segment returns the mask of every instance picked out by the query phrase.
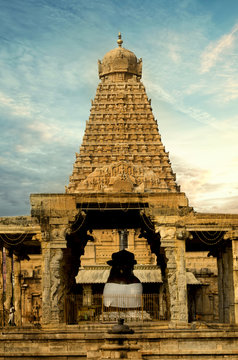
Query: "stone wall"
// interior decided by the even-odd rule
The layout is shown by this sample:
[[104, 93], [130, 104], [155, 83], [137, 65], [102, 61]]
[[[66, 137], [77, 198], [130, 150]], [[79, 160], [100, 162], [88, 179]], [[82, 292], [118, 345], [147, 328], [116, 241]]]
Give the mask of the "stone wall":
[[0, 333], [0, 359], [10, 360], [34, 360], [44, 359], [51, 360], [61, 360], [82, 359], [93, 360], [116, 359], [120, 358], [160, 360], [238, 360], [238, 333], [235, 329], [228, 327], [226, 329], [212, 328], [201, 328], [195, 329], [189, 328], [168, 329], [167, 324], [159, 325], [155, 323], [149, 326], [145, 324], [138, 326], [133, 326], [135, 333], [128, 335], [109, 335], [107, 332], [109, 328], [107, 325], [95, 326], [86, 325], [75, 328], [47, 329], [42, 330], [38, 329], [13, 329], [7, 333]]

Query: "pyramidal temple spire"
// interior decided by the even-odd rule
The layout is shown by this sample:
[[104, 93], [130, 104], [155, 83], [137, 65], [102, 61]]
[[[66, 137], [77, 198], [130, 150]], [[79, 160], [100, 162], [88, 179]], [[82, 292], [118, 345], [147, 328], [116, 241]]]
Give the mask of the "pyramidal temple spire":
[[148, 192], [180, 192], [175, 180], [175, 176], [171, 167], [168, 155], [162, 143], [157, 124], [152, 112], [151, 106], [146, 93], [145, 88], [141, 81], [142, 71], [142, 60], [137, 58], [135, 54], [121, 46], [123, 42], [119, 33], [117, 42], [118, 47], [106, 53], [102, 60], [98, 62], [100, 83], [97, 88], [96, 95], [92, 103], [89, 119], [87, 123], [80, 151], [77, 155], [69, 185], [66, 189], [66, 193], [93, 192], [137, 192], [141, 193]]

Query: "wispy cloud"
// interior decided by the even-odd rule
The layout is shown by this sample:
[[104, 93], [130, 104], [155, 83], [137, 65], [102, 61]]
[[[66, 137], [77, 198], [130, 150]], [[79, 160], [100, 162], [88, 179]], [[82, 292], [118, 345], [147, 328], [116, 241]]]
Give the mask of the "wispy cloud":
[[236, 24], [233, 28], [230, 33], [223, 35], [217, 42], [209, 44], [202, 54], [201, 57], [201, 70], [200, 68], [201, 73], [205, 73], [209, 71], [216, 64], [220, 57], [224, 54], [225, 50], [230, 49], [233, 45], [236, 39], [238, 31], [238, 24]]
[[45, 122], [34, 121], [34, 122], [28, 125], [28, 128], [32, 130], [32, 131], [36, 133], [36, 136], [40, 136], [41, 141], [48, 142], [48, 141], [52, 141], [55, 137], [60, 131], [61, 130], [54, 125], [45, 123]]
[[[159, 99], [164, 101], [171, 105], [172, 105], [179, 111], [187, 115], [192, 119], [193, 119], [202, 124], [205, 124], [211, 126], [216, 126], [216, 119], [214, 116], [207, 112], [194, 106], [189, 106], [184, 103], [184, 96], [186, 92], [184, 93], [181, 91], [170, 93], [165, 89], [161, 86], [158, 85], [154, 82], [149, 80], [148, 82], [147, 80], [148, 87], [153, 93], [155, 98], [157, 95]], [[199, 89], [199, 84], [198, 87]]]
[[238, 209], [236, 179], [229, 179], [229, 175], [220, 173], [220, 176], [214, 176], [213, 172], [208, 170], [207, 168], [193, 167], [187, 162], [176, 156], [173, 159], [173, 168], [177, 175], [177, 182], [181, 187], [181, 191], [185, 192], [188, 197], [190, 205], [193, 206], [196, 211], [203, 212], [215, 212], [234, 213], [238, 213]]
[[0, 93], [0, 107], [5, 108], [7, 108], [9, 112], [13, 115], [20, 117], [30, 117], [32, 114], [32, 110], [30, 106], [29, 105], [29, 99], [25, 98], [25, 100], [22, 95], [19, 100], [11, 98], [3, 93]]
[[224, 102], [229, 102], [232, 100], [238, 99], [238, 73], [237, 76], [234, 74], [234, 77], [227, 79], [227, 80], [224, 85], [223, 89], [224, 93], [220, 96], [222, 97]]

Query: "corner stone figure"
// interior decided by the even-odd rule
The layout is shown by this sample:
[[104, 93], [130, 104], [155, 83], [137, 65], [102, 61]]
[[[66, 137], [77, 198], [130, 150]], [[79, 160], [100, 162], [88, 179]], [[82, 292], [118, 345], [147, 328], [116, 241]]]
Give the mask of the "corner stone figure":
[[133, 266], [137, 263], [134, 258], [134, 254], [125, 250], [120, 251], [112, 254], [112, 260], [107, 261], [108, 265], [112, 266], [108, 279], [103, 292], [104, 306], [108, 307], [112, 307], [128, 309], [141, 307], [142, 285], [139, 280], [133, 273]]
[[12, 303], [9, 311], [9, 317], [8, 324], [11, 326], [16, 326], [14, 319], [15, 308], [14, 307]]

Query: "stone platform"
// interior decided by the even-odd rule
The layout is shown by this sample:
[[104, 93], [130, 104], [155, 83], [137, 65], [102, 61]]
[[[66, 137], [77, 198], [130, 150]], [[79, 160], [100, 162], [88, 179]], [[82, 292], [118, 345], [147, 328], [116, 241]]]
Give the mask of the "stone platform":
[[130, 325], [136, 333], [127, 335], [111, 335], [106, 332], [111, 328], [111, 324], [85, 324], [78, 326], [69, 326], [37, 328], [30, 327], [26, 328], [2, 328], [0, 335], [0, 360], [18, 360], [22, 359], [27, 360], [38, 360], [43, 359], [56, 360], [76, 360], [80, 359], [97, 360], [125, 358], [129, 359], [172, 360], [211, 360], [220, 359], [238, 360], [238, 327], [234, 327], [215, 324], [208, 324], [194, 323], [186, 327], [179, 325], [173, 327], [167, 323], [156, 323], [130, 324]]

